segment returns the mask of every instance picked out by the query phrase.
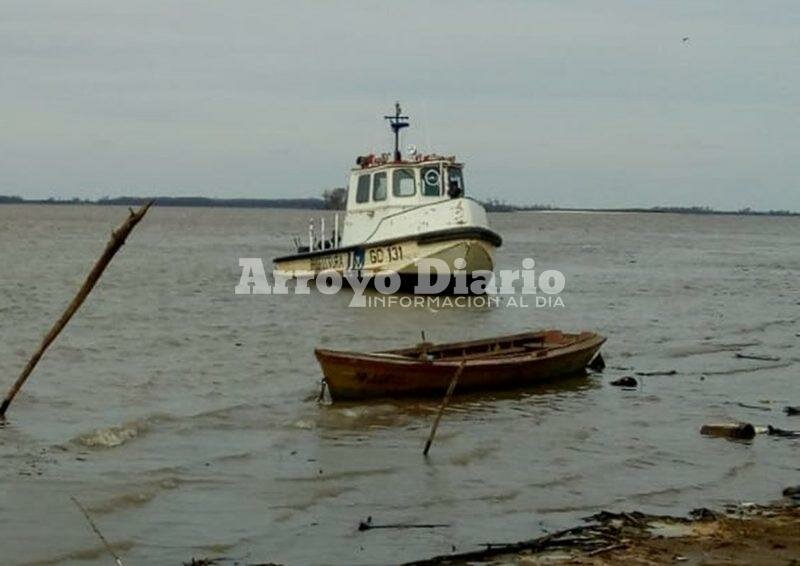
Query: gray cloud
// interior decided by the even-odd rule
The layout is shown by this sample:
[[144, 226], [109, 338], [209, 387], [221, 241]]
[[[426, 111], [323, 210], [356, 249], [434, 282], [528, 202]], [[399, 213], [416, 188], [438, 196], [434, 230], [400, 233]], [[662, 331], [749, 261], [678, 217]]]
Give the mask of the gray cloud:
[[0, 193], [28, 196], [97, 196], [122, 193], [265, 197], [314, 195], [324, 188], [343, 184], [355, 154], [389, 148], [390, 138], [381, 118], [399, 98], [414, 121], [405, 142], [459, 156], [468, 163], [470, 192], [512, 201], [594, 206], [615, 206], [671, 204], [800, 209], [799, 175], [800, 75], [798, 71], [800, 7], [794, 2], [729, 3], [720, 1], [630, 2], [377, 3], [155, 2], [0, 2], [0, 109]]

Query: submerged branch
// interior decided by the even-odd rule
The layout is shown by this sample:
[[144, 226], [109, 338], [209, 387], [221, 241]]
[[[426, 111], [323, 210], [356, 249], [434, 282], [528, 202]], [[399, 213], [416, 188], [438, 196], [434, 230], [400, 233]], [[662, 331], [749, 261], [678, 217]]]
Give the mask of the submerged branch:
[[85, 517], [93, 530], [101, 541], [107, 550], [114, 558], [117, 566], [124, 566], [122, 559], [116, 554], [106, 539], [92, 519], [88, 512], [78, 501], [75, 497], [70, 497], [74, 504], [78, 507]]

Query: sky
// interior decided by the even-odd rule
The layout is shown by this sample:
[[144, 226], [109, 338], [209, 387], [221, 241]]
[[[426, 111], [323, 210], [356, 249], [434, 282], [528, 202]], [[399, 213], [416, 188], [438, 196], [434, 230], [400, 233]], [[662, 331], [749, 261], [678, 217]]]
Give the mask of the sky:
[[466, 163], [466, 188], [470, 195], [516, 203], [582, 207], [677, 206], [800, 210], [800, 4], [796, 0], [747, 2], [692, 0], [651, 1], [391, 2], [150, 1], [0, 1], [0, 193], [32, 198], [149, 195], [274, 198], [318, 196], [324, 189], [345, 185], [356, 155], [391, 150], [392, 138], [383, 118], [398, 99], [413, 122], [402, 144], [457, 157]]

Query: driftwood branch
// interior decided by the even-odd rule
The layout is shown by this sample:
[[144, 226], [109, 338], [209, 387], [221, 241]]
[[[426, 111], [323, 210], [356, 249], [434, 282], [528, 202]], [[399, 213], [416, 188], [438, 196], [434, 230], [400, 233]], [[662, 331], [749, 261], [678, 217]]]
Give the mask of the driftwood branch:
[[75, 497], [71, 497], [71, 499], [84, 515], [92, 529], [101, 541], [106, 549], [114, 558], [117, 566], [124, 566], [124, 564], [120, 557], [116, 554], [87, 511], [78, 501]]
[[359, 521], [358, 531], [365, 531], [375, 529], [417, 529], [422, 528], [427, 529], [445, 527], [450, 527], [450, 524], [438, 523], [431, 523], [427, 524], [421, 523], [405, 523], [383, 524], [373, 524], [371, 515], [369, 516], [366, 521]]
[[114, 256], [124, 244], [128, 236], [135, 226], [141, 221], [154, 201], [149, 201], [137, 211], [130, 210], [130, 214], [123, 224], [113, 232], [102, 255], [95, 264], [76, 295], [67, 308], [43, 339], [39, 347], [29, 360], [19, 377], [9, 390], [0, 407], [0, 420], [5, 419], [5, 414], [12, 401], [32, 372], [47, 349], [64, 328], [86, 299], [96, 284]]

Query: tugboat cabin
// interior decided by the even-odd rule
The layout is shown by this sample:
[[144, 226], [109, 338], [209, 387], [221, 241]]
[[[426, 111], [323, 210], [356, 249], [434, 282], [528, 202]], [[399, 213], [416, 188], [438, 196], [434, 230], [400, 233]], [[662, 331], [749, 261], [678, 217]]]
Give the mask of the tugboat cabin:
[[465, 193], [463, 169], [463, 164], [456, 162], [455, 157], [445, 157], [436, 155], [414, 156], [412, 160], [390, 161], [388, 153], [378, 156], [370, 155], [357, 158], [357, 167], [352, 170], [349, 184], [344, 235], [350, 241], [365, 241], [380, 220], [397, 212], [420, 206], [424, 206], [450, 199], [463, 197]]

